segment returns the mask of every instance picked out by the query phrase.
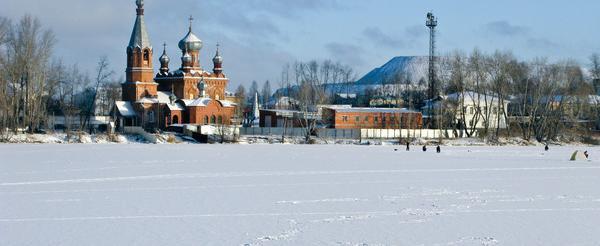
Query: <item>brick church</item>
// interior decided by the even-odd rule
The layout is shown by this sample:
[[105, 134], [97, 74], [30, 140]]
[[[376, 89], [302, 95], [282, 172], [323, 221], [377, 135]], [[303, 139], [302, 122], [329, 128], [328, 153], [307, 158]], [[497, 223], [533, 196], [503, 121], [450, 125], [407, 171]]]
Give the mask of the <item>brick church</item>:
[[145, 24], [144, 15], [144, 0], [136, 0], [137, 16], [127, 50], [126, 82], [122, 84], [122, 100], [115, 103], [116, 110], [113, 111], [117, 119], [116, 126], [139, 126], [149, 129], [164, 129], [173, 124], [216, 125], [228, 125], [233, 124], [233, 117], [235, 112], [236, 104], [232, 102], [234, 98], [227, 95], [225, 90], [229, 81], [222, 69], [223, 59], [220, 53], [218, 43], [216, 53], [213, 59], [213, 66], [212, 73], [204, 70], [200, 63], [200, 56], [203, 43], [192, 31], [192, 19], [191, 17], [189, 30], [178, 45], [182, 53], [180, 67], [173, 71], [170, 67], [171, 60], [166, 52], [166, 44], [163, 52], [159, 59], [160, 67], [158, 73], [154, 74], [153, 63], [153, 50]]

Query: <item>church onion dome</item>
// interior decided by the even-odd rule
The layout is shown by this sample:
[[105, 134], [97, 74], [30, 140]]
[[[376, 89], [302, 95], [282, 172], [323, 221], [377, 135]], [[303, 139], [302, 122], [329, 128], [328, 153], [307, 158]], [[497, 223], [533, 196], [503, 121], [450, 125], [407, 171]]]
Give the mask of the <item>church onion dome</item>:
[[186, 36], [180, 41], [178, 45], [179, 47], [182, 51], [186, 50], [191, 52], [195, 51], [199, 51], [202, 48], [203, 44], [202, 40], [199, 39], [192, 31], [192, 23], [193, 19], [194, 18], [190, 17], [190, 23], [189, 30]]
[[170, 59], [166, 53], [166, 47], [164, 51], [163, 52], [163, 53], [159, 59], [159, 60], [162, 66], [163, 65], [168, 65], [168, 64], [170, 61]]
[[188, 66], [192, 63], [193, 59], [191, 55], [186, 51], [188, 50], [186, 50], [184, 55], [183, 55], [181, 59], [182, 59], [182, 64], [183, 62], [184, 67], [187, 66]]
[[178, 46], [181, 50], [198, 51], [202, 48], [203, 43], [202, 42], [197, 36], [193, 34], [191, 30], [190, 30], [186, 36], [180, 41]]

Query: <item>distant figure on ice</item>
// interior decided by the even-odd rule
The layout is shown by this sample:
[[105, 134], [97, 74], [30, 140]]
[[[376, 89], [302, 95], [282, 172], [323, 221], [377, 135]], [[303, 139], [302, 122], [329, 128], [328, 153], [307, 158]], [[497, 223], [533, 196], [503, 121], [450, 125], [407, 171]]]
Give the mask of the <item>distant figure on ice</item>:
[[406, 151], [410, 151], [410, 144], [408, 141], [406, 144]]
[[422, 148], [423, 152], [426, 152], [427, 151], [427, 147], [425, 144]]
[[436, 148], [437, 153], [441, 153], [441, 147], [438, 145]]
[[548, 151], [549, 149], [549, 147], [547, 143], [545, 146], [545, 151]]
[[589, 155], [587, 150], [583, 152], [585, 153], [584, 154], [587, 159], [589, 159]]

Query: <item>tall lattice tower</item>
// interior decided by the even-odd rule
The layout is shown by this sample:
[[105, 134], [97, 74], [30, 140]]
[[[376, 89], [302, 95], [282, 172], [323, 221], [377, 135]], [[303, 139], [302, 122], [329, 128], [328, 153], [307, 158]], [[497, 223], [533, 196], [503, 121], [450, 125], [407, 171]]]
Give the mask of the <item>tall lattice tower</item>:
[[435, 39], [435, 29], [438, 23], [437, 18], [430, 11], [427, 15], [426, 25], [430, 31], [429, 54], [429, 68], [428, 72], [429, 82], [429, 89], [428, 94], [430, 100], [429, 107], [429, 117], [430, 115], [428, 126], [431, 127], [433, 116], [433, 100], [437, 97], [436, 82], [436, 74], [435, 63], [436, 59], [435, 52], [435, 48], [436, 44]]

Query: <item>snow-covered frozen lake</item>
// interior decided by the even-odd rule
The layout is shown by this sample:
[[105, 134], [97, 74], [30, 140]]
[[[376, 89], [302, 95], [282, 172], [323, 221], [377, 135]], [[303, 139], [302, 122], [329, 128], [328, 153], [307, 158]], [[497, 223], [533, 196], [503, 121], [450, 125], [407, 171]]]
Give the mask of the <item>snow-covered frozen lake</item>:
[[224, 145], [0, 145], [0, 245], [600, 245], [600, 163], [597, 159], [586, 162], [568, 162], [570, 155], [574, 149], [588, 150], [593, 156], [600, 156], [600, 148], [570, 147], [553, 147], [547, 153], [540, 147], [444, 147], [441, 154], [417, 151], [405, 152], [402, 147], [373, 146]]

